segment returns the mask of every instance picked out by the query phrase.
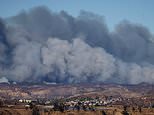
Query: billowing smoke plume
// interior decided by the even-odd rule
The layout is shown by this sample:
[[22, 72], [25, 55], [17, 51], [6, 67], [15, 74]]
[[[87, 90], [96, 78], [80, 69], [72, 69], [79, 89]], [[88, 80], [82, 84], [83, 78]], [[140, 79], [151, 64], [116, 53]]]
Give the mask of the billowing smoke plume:
[[119, 24], [118, 24], [113, 32], [109, 31], [103, 17], [89, 12], [82, 11], [78, 17], [74, 17], [63, 11], [59, 13], [55, 13], [50, 11], [45, 7], [38, 7], [32, 9], [28, 12], [24, 11], [17, 15], [4, 20], [0, 20], [0, 80], [5, 78], [5, 81], [10, 80], [8, 81], [23, 82], [35, 82], [35, 83], [44, 81], [60, 83], [73, 83], [92, 82], [90, 83], [101, 82], [128, 83], [134, 84], [143, 82], [154, 83], [154, 49], [153, 36], [148, 29], [138, 24], [134, 24], [127, 21], [123, 21]]

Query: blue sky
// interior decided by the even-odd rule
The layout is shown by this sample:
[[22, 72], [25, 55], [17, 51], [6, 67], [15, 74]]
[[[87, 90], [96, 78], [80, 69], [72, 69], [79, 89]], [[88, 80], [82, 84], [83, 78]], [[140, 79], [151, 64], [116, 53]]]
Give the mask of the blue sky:
[[154, 32], [154, 12], [153, 14], [154, 8], [154, 0], [0, 0], [0, 17], [4, 17], [3, 18], [10, 16], [15, 15], [21, 11], [22, 9], [27, 10], [35, 6], [39, 6], [43, 5], [46, 6], [52, 10], [52, 11], [57, 12], [64, 10], [73, 15], [76, 16], [79, 14], [80, 10], [84, 10], [89, 11], [105, 16], [105, 19], [110, 29], [113, 29], [114, 26], [122, 20], [126, 19], [134, 23], [139, 23], [145, 26], [150, 29], [153, 34]]

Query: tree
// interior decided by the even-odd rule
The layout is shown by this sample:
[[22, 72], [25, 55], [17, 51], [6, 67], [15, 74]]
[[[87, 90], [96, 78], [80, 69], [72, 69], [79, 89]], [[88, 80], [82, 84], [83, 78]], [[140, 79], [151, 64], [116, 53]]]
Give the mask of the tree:
[[124, 111], [122, 111], [122, 114], [125, 115], [129, 115], [128, 111], [127, 113], [127, 108], [128, 107], [124, 106]]
[[141, 107], [138, 107], [140, 114], [142, 111]]
[[4, 104], [3, 100], [0, 100], [0, 106], [1, 108]]
[[103, 109], [102, 111], [102, 115], [107, 115]]
[[37, 107], [34, 107], [32, 111], [32, 115], [40, 115], [39, 110]]
[[54, 111], [59, 111], [64, 112], [65, 108], [65, 107], [64, 103], [60, 102], [57, 101], [59, 100], [56, 100], [53, 105], [54, 105]]

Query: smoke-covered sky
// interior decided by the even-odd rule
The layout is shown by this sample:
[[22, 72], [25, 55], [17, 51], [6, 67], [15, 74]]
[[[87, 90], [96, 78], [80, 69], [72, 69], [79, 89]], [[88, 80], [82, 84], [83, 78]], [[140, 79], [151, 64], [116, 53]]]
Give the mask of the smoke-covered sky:
[[90, 12], [82, 10], [78, 16], [74, 16], [65, 11], [54, 12], [43, 6], [38, 6], [27, 11], [23, 11], [18, 14], [0, 20], [0, 80], [6, 81], [25, 82], [32, 82], [36, 83], [45, 81], [49, 82], [64, 83], [81, 83], [85, 82], [92, 83], [102, 82], [115, 83], [122, 83], [135, 84], [143, 82], [154, 83], [154, 37], [147, 27], [125, 20], [118, 23], [112, 32], [109, 30], [106, 22], [103, 16]]
[[110, 30], [114, 29], [114, 26], [120, 22], [121, 20], [126, 19], [132, 22], [136, 23], [140, 23], [148, 27], [154, 34], [154, 22], [153, 24], [154, 17], [153, 13], [154, 9], [153, 4], [154, 4], [154, 0], [96, 0], [98, 1], [94, 0], [0, 0], [0, 16], [5, 18], [6, 17], [12, 16], [15, 15], [23, 10], [28, 10], [31, 8], [38, 6], [42, 6], [42, 5], [46, 6], [51, 10], [55, 12], [59, 12], [59, 11], [63, 10], [74, 16], [78, 16], [78, 15], [81, 9], [82, 10], [89, 11], [97, 14], [105, 16], [106, 21], [108, 26]]

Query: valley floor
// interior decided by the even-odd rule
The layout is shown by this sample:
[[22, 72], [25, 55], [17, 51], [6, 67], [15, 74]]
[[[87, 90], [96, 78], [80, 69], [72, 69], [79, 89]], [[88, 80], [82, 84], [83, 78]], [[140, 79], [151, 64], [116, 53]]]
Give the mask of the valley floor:
[[[84, 110], [76, 111], [78, 110], [72, 111], [74, 110], [61, 112], [59, 111], [52, 111], [54, 110], [48, 111], [41, 110], [37, 111], [34, 111], [30, 109], [20, 108], [21, 109], [13, 108], [0, 108], [0, 115], [125, 115], [121, 113], [123, 112], [123, 110], [119, 108], [115, 108], [111, 107], [112, 108], [104, 108], [103, 110], [89, 111], [82, 111]], [[142, 108], [142, 110], [140, 113], [137, 109], [133, 111], [132, 110], [128, 108], [127, 113], [128, 111], [128, 115], [154, 115], [154, 109], [152, 108]]]

